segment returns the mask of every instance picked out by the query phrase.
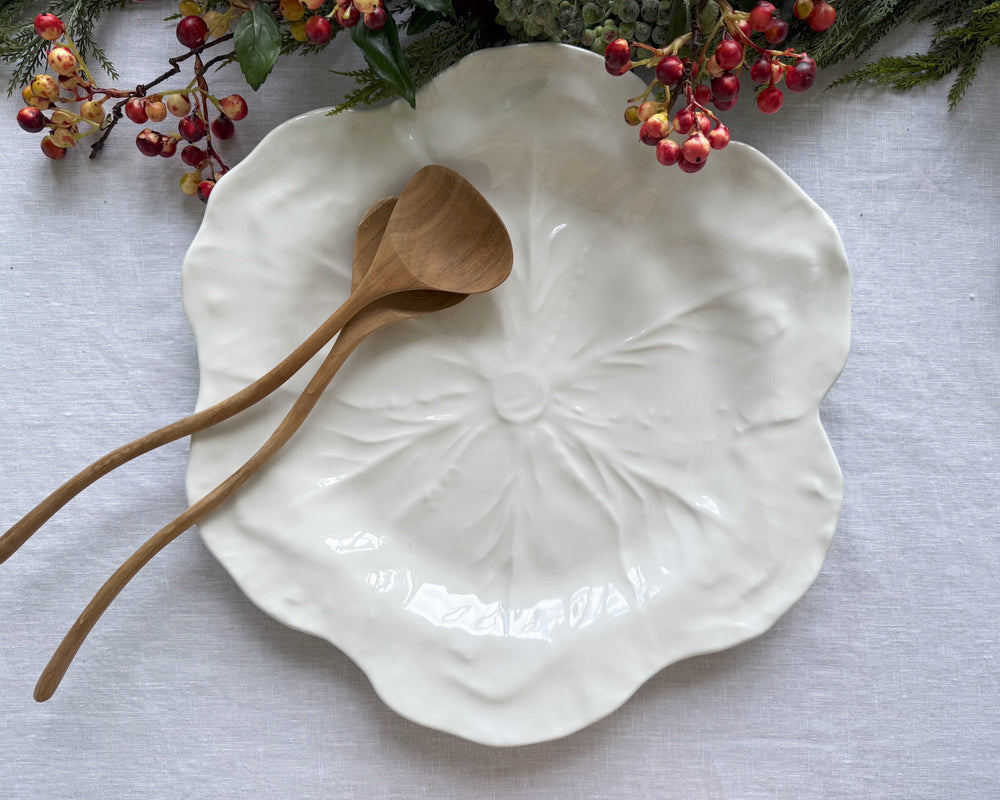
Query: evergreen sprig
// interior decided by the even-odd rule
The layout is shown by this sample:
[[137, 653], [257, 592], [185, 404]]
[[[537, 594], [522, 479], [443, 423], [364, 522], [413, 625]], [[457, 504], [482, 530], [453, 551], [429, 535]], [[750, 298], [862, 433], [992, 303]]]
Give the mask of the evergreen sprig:
[[933, 22], [935, 31], [927, 52], [898, 56], [887, 56], [854, 70], [832, 85], [871, 83], [888, 86], [903, 91], [955, 75], [948, 97], [949, 107], [954, 108], [966, 93], [988, 49], [1000, 46], [1000, 2], [985, 0], [841, 0], [837, 4], [837, 23], [821, 37], [803, 37], [802, 44], [821, 65], [825, 66], [866, 53], [896, 27], [906, 22]]

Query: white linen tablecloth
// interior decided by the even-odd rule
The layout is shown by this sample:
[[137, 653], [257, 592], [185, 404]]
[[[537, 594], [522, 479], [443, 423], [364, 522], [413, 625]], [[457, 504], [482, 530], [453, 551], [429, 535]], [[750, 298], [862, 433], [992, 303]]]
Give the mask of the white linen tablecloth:
[[[948, 113], [945, 83], [903, 95], [879, 90], [821, 89], [845, 69], [822, 74], [819, 86], [768, 118], [745, 106], [729, 115], [733, 135], [768, 154], [830, 214], [841, 232], [853, 269], [853, 347], [846, 371], [821, 408], [845, 475], [845, 499], [839, 529], [821, 574], [809, 593], [765, 635], [736, 649], [675, 664], [655, 676], [617, 713], [561, 741], [505, 750], [481, 747], [407, 722], [381, 704], [360, 671], [331, 645], [279, 625], [248, 602], [193, 533], [183, 537], [145, 569], [96, 628], [53, 700], [40, 706], [30, 698], [35, 679], [62, 635], [99, 584], [143, 539], [185, 507], [186, 443], [177, 443], [131, 464], [78, 497], [0, 571], [0, 796], [14, 800], [89, 798], [467, 798], [942, 799], [1000, 797], [1000, 682], [998, 678], [1000, 498], [1000, 140], [995, 130], [1000, 58], [993, 52], [962, 106]], [[180, 163], [141, 157], [131, 141], [138, 128], [125, 121], [97, 163], [78, 152], [50, 163], [14, 121], [20, 98], [4, 99], [0, 199], [5, 229], [0, 288], [0, 529], [9, 526], [64, 478], [113, 447], [192, 410], [197, 392], [196, 350], [181, 304], [180, 266], [203, 209], [176, 189]], [[273, 127], [301, 111], [338, 102], [348, 83], [327, 71], [361, 64], [345, 40], [322, 58], [287, 58], [257, 94], [245, 90], [252, 109], [225, 150], [237, 159]], [[99, 31], [127, 84], [149, 80], [179, 51], [163, 4], [145, 4], [110, 18]], [[911, 28], [891, 36], [879, 52], [907, 53], [925, 45], [929, 30]], [[219, 74], [217, 94], [241, 89], [232, 71]]]

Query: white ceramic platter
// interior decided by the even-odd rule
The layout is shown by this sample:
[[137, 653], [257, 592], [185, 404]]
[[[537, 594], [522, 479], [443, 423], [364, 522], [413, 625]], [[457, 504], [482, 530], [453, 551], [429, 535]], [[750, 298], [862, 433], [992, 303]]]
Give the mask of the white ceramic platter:
[[[499, 289], [446, 311], [381, 332], [358, 348], [297, 436], [264, 472], [200, 528], [208, 546], [254, 602], [281, 621], [332, 641], [359, 664], [387, 704], [409, 719], [483, 743], [513, 746], [566, 735], [615, 710], [653, 673], [678, 659], [735, 645], [764, 631], [806, 591], [820, 569], [837, 522], [842, 487], [839, 469], [819, 420], [818, 405], [845, 363], [849, 338], [849, 277], [843, 247], [829, 218], [771, 162], [750, 148], [733, 143], [695, 176], [660, 167], [620, 119], [623, 100], [642, 89], [638, 78], [607, 76], [597, 55], [568, 47], [536, 45], [478, 52], [420, 92], [416, 113], [404, 104], [333, 117], [311, 112], [280, 127], [217, 186], [184, 266], [186, 307], [197, 337], [201, 371], [200, 408], [227, 396], [277, 363], [346, 297], [349, 287], [353, 236], [362, 214], [377, 199], [398, 193], [418, 167], [436, 162], [461, 172], [487, 197], [510, 229], [515, 253], [513, 274]], [[265, 439], [318, 365], [318, 356], [289, 385], [255, 410], [194, 438], [187, 489], [193, 501], [229, 474]]]

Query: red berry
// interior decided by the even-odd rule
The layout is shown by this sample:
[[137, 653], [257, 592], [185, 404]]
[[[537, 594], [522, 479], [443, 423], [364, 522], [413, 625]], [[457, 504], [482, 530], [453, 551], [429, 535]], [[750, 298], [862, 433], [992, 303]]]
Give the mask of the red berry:
[[676, 56], [668, 56], [660, 61], [656, 67], [656, 79], [661, 83], [668, 86], [675, 84], [683, 77], [684, 71], [684, 65], [680, 58]]
[[693, 91], [693, 95], [695, 102], [702, 106], [706, 106], [711, 101], [713, 96], [711, 88], [707, 85], [703, 84], [699, 84]]
[[656, 157], [659, 163], [665, 166], [671, 166], [677, 163], [681, 155], [681, 148], [673, 139], [665, 138], [658, 142], [656, 146]]
[[690, 107], [681, 110], [675, 115], [673, 124], [676, 131], [682, 135], [686, 135], [690, 133], [694, 130], [696, 123], [693, 111]]
[[197, 195], [203, 202], [207, 202], [210, 195], [215, 186], [215, 181], [209, 180], [204, 180], [199, 183], [197, 190]]
[[176, 153], [178, 144], [178, 139], [173, 136], [166, 136], [161, 139], [161, 148], [159, 154], [162, 157], [168, 158], [173, 156]]
[[199, 116], [192, 114], [182, 118], [178, 124], [178, 131], [183, 138], [192, 143], [198, 141], [204, 137], [206, 132], [206, 128], [204, 123]]
[[785, 79], [786, 85], [789, 91], [795, 93], [799, 93], [804, 92], [812, 86], [816, 78], [816, 64], [814, 60], [807, 55], [803, 54], [798, 58], [793, 66], [786, 72]]
[[730, 140], [730, 132], [726, 126], [720, 124], [708, 134], [708, 140], [711, 148], [717, 150], [722, 149], [727, 146]]
[[796, 0], [793, 9], [793, 14], [797, 20], [807, 20], [814, 8], [814, 0]]
[[708, 156], [711, 148], [707, 137], [699, 131], [691, 135], [684, 143], [681, 147], [681, 154], [684, 159], [692, 163], [702, 163]]
[[777, 112], [781, 107], [783, 103], [783, 94], [777, 87], [772, 85], [764, 89], [757, 97], [757, 106], [764, 114], [772, 114]]
[[136, 146], [143, 155], [150, 157], [156, 156], [160, 154], [162, 147], [162, 136], [158, 133], [148, 128], [141, 130], [136, 139]]
[[645, 121], [655, 114], [659, 112], [661, 108], [659, 103], [651, 101], [644, 101], [638, 108], [638, 117], [641, 122]]
[[613, 41], [606, 46], [604, 53], [605, 65], [608, 72], [617, 73], [623, 66], [630, 65], [631, 61], [631, 49], [627, 40], [622, 37]]
[[743, 57], [743, 48], [738, 42], [732, 39], [723, 39], [719, 44], [715, 52], [715, 57], [718, 64], [723, 70], [731, 70], [735, 69], [742, 63]]
[[772, 44], [777, 44], [785, 40], [789, 31], [789, 24], [784, 20], [779, 18], [772, 21], [770, 25], [764, 30], [764, 36], [767, 41]]
[[223, 112], [228, 118], [234, 121], [239, 121], [245, 118], [248, 113], [248, 106], [246, 100], [241, 96], [236, 93], [220, 99], [220, 105]]
[[738, 76], [734, 73], [726, 73], [711, 80], [711, 89], [713, 98], [720, 100], [724, 102], [734, 99], [738, 96], [740, 88], [740, 84]]
[[696, 115], [698, 128], [702, 133], [707, 135], [712, 128], [712, 120], [705, 114], [699, 113]]
[[811, 29], [817, 32], [822, 32], [828, 29], [834, 24], [836, 16], [836, 10], [829, 3], [824, 0], [820, 0], [820, 2], [815, 3], [814, 7], [807, 20]]
[[190, 143], [181, 150], [181, 158], [184, 163], [193, 167], [200, 167], [205, 164], [208, 158], [207, 153], [199, 147]]
[[769, 80], [772, 75], [772, 70], [771, 63], [768, 58], [763, 57], [754, 62], [750, 69], [750, 78], [756, 83], [762, 83]]
[[669, 117], [664, 113], [655, 114], [642, 123], [639, 133], [640, 139], [644, 144], [654, 146], [669, 134], [670, 126]]
[[43, 154], [49, 158], [55, 160], [63, 158], [65, 154], [65, 148], [60, 147], [52, 140], [51, 136], [46, 136], [42, 138], [40, 145]]
[[388, 15], [383, 6], [378, 6], [372, 11], [363, 15], [364, 25], [372, 30], [379, 30], [384, 27], [388, 19]]
[[[329, 20], [325, 16], [319, 15], [314, 15], [307, 20], [305, 24], [304, 31], [308, 39], [315, 44], [325, 44], [332, 38], [332, 26]], [[356, 24], [358, 18], [356, 14], [352, 24]], [[338, 8], [337, 15], [340, 22], [340, 8]], [[343, 27], [350, 27], [346, 25]]]
[[39, 109], [31, 107], [24, 107], [17, 113], [17, 122], [22, 129], [30, 133], [36, 133], [41, 131], [44, 127], [46, 122], [45, 117]]
[[146, 101], [144, 98], [134, 97], [128, 100], [125, 105], [124, 110], [125, 115], [132, 121], [137, 124], [145, 124], [148, 120], [148, 116], [145, 109]]
[[753, 31], [758, 32], [764, 32], [771, 23], [772, 17], [776, 9], [774, 5], [769, 2], [760, 2], [749, 13], [748, 21]]
[[685, 173], [694, 173], [700, 171], [707, 162], [707, 159], [699, 162], [691, 162], [681, 157], [677, 162], [677, 166]]
[[204, 44], [208, 36], [209, 30], [207, 23], [200, 16], [194, 15], [189, 15], [182, 18], [178, 23], [176, 27], [176, 35], [179, 42], [186, 47], [194, 49]]
[[724, 101], [716, 99], [712, 101], [718, 111], [727, 111], [733, 108], [738, 101], [738, 96], [731, 99]]
[[220, 139], [225, 140], [231, 138], [235, 131], [235, 126], [232, 120], [225, 115], [221, 115], [211, 122], [211, 130], [213, 135]]
[[49, 13], [41, 13], [36, 16], [34, 20], [34, 30], [38, 36], [49, 41], [53, 41], [57, 39], [64, 33], [65, 27], [61, 19], [56, 15]]

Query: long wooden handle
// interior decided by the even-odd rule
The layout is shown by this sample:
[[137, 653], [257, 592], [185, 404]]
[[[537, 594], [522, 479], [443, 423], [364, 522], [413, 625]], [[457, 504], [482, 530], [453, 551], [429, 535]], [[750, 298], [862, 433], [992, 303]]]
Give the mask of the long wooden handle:
[[376, 314], [367, 319], [362, 315], [345, 329], [315, 375], [271, 436], [236, 472], [151, 537], [122, 564], [101, 587], [65, 636], [39, 678], [34, 693], [34, 699], [42, 703], [53, 695], [84, 640], [107, 608], [128, 583], [153, 557], [178, 536], [220, 505], [266, 463], [291, 437], [304, 421], [333, 377], [350, 354], [365, 336], [399, 318]]
[[48, 520], [74, 497], [100, 478], [133, 459], [156, 448], [204, 429], [229, 418], [262, 400], [282, 385], [306, 363], [346, 325], [371, 298], [353, 295], [290, 354], [266, 374], [238, 392], [216, 404], [156, 430], [110, 452], [82, 470], [49, 495], [0, 537], [0, 563], [5, 562]]

